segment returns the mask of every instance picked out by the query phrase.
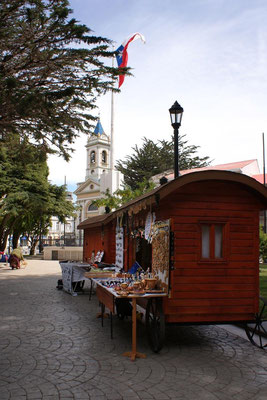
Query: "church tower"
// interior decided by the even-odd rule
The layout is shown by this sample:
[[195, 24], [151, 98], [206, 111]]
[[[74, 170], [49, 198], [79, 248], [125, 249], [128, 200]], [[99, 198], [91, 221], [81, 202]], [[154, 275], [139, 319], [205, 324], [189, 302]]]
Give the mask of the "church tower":
[[103, 197], [103, 192], [104, 194], [108, 188], [111, 195], [122, 186], [123, 175], [120, 172], [115, 170], [111, 165], [112, 155], [112, 149], [110, 137], [105, 133], [99, 118], [94, 131], [88, 138], [86, 146], [86, 164], [85, 181], [77, 183], [77, 189], [73, 192], [77, 197], [77, 204], [80, 208], [80, 210], [77, 223], [79, 223], [87, 218], [95, 216], [104, 213], [105, 211], [104, 207], [97, 208], [93, 203], [93, 201]]
[[91, 177], [99, 180], [102, 174], [108, 172], [110, 168], [110, 138], [106, 135], [104, 131], [101, 123], [99, 119], [95, 128], [94, 132], [88, 139], [86, 147], [86, 173], [85, 180]]

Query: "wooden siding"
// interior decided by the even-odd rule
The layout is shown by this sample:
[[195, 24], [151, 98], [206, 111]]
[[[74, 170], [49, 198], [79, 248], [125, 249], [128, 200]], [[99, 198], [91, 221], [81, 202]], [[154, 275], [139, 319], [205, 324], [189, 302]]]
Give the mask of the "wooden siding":
[[102, 261], [108, 263], [115, 263], [115, 228], [114, 223], [110, 223], [102, 227], [98, 227], [93, 229], [84, 229], [84, 261], [90, 261], [92, 253], [92, 251], [95, 251], [95, 255], [98, 250], [104, 250], [104, 256]]
[[[174, 268], [171, 272], [171, 283], [170, 298], [164, 300], [164, 311], [167, 322], [205, 322], [249, 320], [254, 318], [254, 313], [258, 311], [259, 280], [258, 261], [258, 245], [259, 203], [255, 196], [241, 186], [228, 182], [203, 182], [188, 185], [161, 201], [156, 213], [157, 219], [171, 218], [174, 234], [174, 251], [173, 262]], [[223, 223], [227, 228], [224, 239], [224, 260], [203, 261], [200, 256], [201, 246], [200, 222]]]
[[[258, 311], [259, 283], [259, 210], [263, 207], [256, 193], [248, 186], [237, 182], [214, 180], [193, 182], [177, 188], [161, 199], [157, 205], [153, 205], [152, 209], [156, 214], [156, 220], [171, 219], [171, 229], [174, 235], [174, 251], [171, 257], [172, 269], [170, 275], [170, 296], [163, 301], [164, 312], [167, 322], [187, 323], [244, 321], [254, 319], [254, 313]], [[92, 251], [103, 249], [105, 253], [104, 262], [115, 263], [115, 219], [103, 228], [85, 228], [84, 251], [85, 257], [90, 258]], [[205, 260], [201, 259], [201, 223], [208, 223], [213, 224], [220, 223], [224, 225], [223, 236], [224, 246], [222, 259]], [[124, 252], [124, 265], [126, 271], [135, 260], [135, 240], [125, 235]], [[129, 222], [128, 232], [139, 227], [143, 227], [148, 209], [142, 210], [130, 217]]]

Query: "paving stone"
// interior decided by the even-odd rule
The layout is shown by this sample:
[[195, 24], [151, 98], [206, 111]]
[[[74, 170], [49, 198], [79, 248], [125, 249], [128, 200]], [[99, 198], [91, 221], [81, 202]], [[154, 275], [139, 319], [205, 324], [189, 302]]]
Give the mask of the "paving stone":
[[99, 309], [95, 294], [90, 302], [87, 295], [72, 296], [56, 289], [57, 280], [62, 276], [58, 261], [40, 261], [30, 260], [26, 269], [11, 271], [8, 267], [0, 265], [0, 400], [7, 400], [130, 400], [265, 400], [267, 396], [267, 353], [253, 346], [246, 340], [218, 326], [198, 326], [186, 327], [166, 326], [166, 345], [159, 354], [153, 354], [146, 342], [145, 328], [142, 323], [138, 325], [137, 349], [147, 354], [147, 359], [139, 359], [134, 362], [122, 356], [123, 352], [129, 350], [131, 345], [131, 320], [120, 321], [114, 316], [114, 340], [110, 339], [110, 321], [105, 319], [103, 329], [96, 315]]
[[73, 399], [74, 397], [73, 393], [70, 391], [66, 390], [62, 389], [64, 390], [60, 390], [60, 397], [63, 399]]
[[27, 393], [27, 400], [37, 400], [42, 399], [42, 395], [37, 393]]

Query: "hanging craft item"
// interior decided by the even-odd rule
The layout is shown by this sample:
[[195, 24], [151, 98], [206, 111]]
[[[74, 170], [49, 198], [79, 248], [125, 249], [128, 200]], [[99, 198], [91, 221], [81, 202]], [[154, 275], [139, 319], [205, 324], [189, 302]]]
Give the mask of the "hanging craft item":
[[140, 229], [135, 229], [130, 232], [131, 239], [132, 238], [140, 238], [144, 237], [145, 232], [144, 228], [138, 228]]
[[123, 268], [123, 243], [124, 245], [123, 234], [124, 234], [122, 224], [122, 218], [118, 218], [117, 220], [116, 233], [116, 259], [115, 263], [119, 268]]
[[159, 221], [154, 223], [152, 229], [152, 274], [158, 277], [158, 285], [166, 292], [168, 292], [169, 282], [169, 273], [170, 241], [170, 224], [169, 219], [165, 221]]
[[152, 240], [152, 231], [153, 225], [155, 221], [155, 213], [152, 213], [150, 211], [147, 215], [145, 225], [145, 234], [144, 236], [146, 240], [150, 243]]

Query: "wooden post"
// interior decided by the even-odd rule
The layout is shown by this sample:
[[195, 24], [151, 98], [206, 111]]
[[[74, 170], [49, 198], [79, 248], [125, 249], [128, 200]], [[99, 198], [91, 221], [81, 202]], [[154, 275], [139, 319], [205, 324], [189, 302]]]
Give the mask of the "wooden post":
[[126, 352], [122, 354], [125, 356], [126, 356], [130, 357], [132, 361], [135, 361], [136, 358], [146, 358], [146, 355], [142, 353], [137, 352], [136, 347], [136, 327], [137, 329], [136, 322], [136, 297], [132, 297], [132, 349], [130, 352]]

